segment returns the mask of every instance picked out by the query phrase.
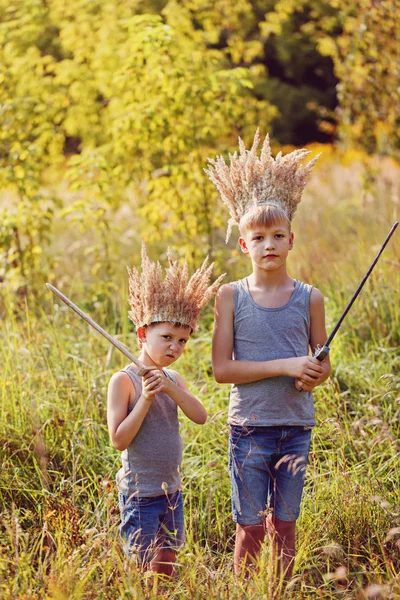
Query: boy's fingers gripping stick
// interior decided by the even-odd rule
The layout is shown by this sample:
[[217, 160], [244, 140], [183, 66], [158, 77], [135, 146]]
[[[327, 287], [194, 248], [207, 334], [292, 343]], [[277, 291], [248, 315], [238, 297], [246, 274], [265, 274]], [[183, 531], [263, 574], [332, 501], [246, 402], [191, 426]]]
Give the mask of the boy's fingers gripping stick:
[[85, 313], [54, 286], [46, 282], [46, 286], [68, 306], [97, 331], [102, 335], [140, 369], [139, 370], [138, 374], [142, 376], [149, 371], [153, 370], [153, 367], [147, 367], [144, 365], [125, 348], [124, 345], [110, 335], [90, 317]]

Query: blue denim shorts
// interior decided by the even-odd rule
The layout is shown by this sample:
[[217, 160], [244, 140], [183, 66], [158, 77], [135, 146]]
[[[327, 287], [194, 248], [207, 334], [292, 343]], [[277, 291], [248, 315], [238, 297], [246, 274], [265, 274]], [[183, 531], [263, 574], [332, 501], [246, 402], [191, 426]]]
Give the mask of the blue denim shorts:
[[229, 467], [232, 495], [232, 506], [233, 520], [242, 525], [254, 525], [262, 523], [266, 516], [271, 513], [279, 519], [286, 522], [295, 521], [299, 515], [311, 437], [311, 428], [300, 426], [268, 426], [248, 427], [231, 425], [229, 440]]
[[119, 504], [121, 516], [120, 532], [124, 542], [124, 550], [127, 556], [137, 555], [142, 563], [150, 562], [156, 548], [175, 550], [179, 549], [185, 542], [185, 537], [182, 492], [179, 490], [172, 494], [167, 494], [151, 497], [128, 497], [119, 492]]

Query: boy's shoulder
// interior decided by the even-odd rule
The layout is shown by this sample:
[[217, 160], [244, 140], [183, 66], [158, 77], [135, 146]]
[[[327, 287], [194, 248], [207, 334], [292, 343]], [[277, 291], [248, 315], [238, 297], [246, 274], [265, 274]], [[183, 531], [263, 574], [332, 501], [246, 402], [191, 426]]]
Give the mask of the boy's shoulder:
[[127, 373], [124, 371], [120, 370], [113, 373], [110, 378], [109, 383], [122, 383], [126, 381], [129, 381], [129, 377]]
[[168, 367], [169, 368], [164, 368], [162, 369], [166, 376], [171, 376], [176, 378], [180, 378], [181, 377], [177, 371]]
[[234, 291], [236, 282], [229, 282], [231, 283], [226, 283], [221, 286], [218, 290], [216, 297], [216, 306], [219, 307], [223, 306], [225, 309], [232, 305], [233, 308], [234, 298]]
[[186, 388], [186, 385], [183, 377], [174, 369], [168, 368], [169, 369], [164, 368], [163, 370], [166, 376], [170, 379], [177, 385], [182, 388]]
[[320, 290], [313, 286], [309, 286], [311, 287], [310, 296], [310, 303], [311, 305], [315, 304], [317, 305], [322, 303], [323, 305], [324, 301], [324, 297]]
[[244, 284], [246, 280], [245, 278], [237, 280], [231, 282], [223, 283], [225, 284], [221, 285], [218, 291], [218, 294], [221, 298], [221, 296], [228, 297], [233, 296], [235, 289], [239, 287], [243, 287]]
[[309, 305], [310, 311], [317, 309], [324, 306], [324, 297], [320, 290], [311, 284], [298, 280], [297, 281], [297, 286], [306, 294], [309, 299]]
[[118, 371], [114, 372], [110, 379], [109, 384], [115, 384], [123, 386], [123, 385], [127, 385], [132, 383], [132, 379], [141, 379], [137, 372], [137, 369], [130, 363]]

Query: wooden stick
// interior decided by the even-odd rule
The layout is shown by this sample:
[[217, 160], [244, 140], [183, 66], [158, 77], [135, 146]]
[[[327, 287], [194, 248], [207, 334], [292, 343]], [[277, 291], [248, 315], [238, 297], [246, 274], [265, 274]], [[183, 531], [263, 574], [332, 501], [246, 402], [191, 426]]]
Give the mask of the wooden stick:
[[331, 343], [339, 329], [344, 319], [357, 298], [384, 250], [389, 241], [399, 224], [400, 223], [396, 221], [393, 225], [384, 242], [372, 263], [343, 312], [330, 335], [322, 348], [320, 346], [314, 354], [314, 357], [321, 361], [329, 354]]
[[97, 331], [102, 335], [131, 361], [139, 368], [138, 375], [142, 376], [143, 374], [152, 369], [152, 367], [147, 367], [144, 365], [125, 348], [124, 345], [110, 335], [90, 317], [85, 313], [54, 286], [46, 282], [46, 286], [68, 306]]

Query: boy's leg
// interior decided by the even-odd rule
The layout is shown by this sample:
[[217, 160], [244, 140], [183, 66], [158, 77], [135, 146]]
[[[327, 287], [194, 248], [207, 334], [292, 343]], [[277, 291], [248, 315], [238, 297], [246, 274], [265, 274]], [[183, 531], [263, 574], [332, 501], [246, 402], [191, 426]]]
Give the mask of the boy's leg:
[[251, 427], [231, 426], [229, 442], [229, 468], [232, 496], [232, 508], [233, 518], [236, 523], [236, 532], [234, 558], [234, 568], [237, 575], [242, 573], [243, 568], [256, 563], [259, 556], [266, 529], [265, 525], [266, 501], [271, 480], [269, 473], [269, 463], [276, 444], [270, 442], [269, 435], [265, 435], [265, 428], [259, 427]]
[[176, 558], [176, 551], [183, 546], [185, 539], [183, 504], [182, 494], [180, 490], [172, 494], [167, 494], [163, 497], [165, 506], [164, 510], [157, 533], [156, 546], [155, 553], [150, 564], [150, 569], [155, 572], [161, 574], [166, 575], [171, 577], [174, 573]]
[[267, 517], [266, 527], [271, 544], [272, 552], [272, 559], [273, 563], [276, 567], [276, 574], [278, 578], [282, 575], [286, 579], [291, 577], [293, 569], [295, 554], [295, 543], [296, 521], [283, 521], [271, 515]]
[[276, 570], [277, 576], [287, 579], [292, 575], [295, 555], [295, 544], [296, 522], [299, 515], [311, 437], [311, 430], [307, 428], [294, 426], [282, 428], [282, 435], [279, 445], [279, 451], [273, 462], [273, 471], [274, 483], [271, 504], [273, 508], [272, 514], [267, 518], [267, 531], [273, 547], [272, 556]]
[[124, 541], [124, 550], [128, 558], [135, 557], [144, 569], [148, 569], [156, 549], [157, 535], [161, 518], [164, 510], [164, 496], [148, 497], [133, 497], [129, 498], [120, 493], [119, 498], [121, 517], [120, 533]]
[[176, 555], [175, 551], [169, 549], [163, 548], [157, 548], [154, 556], [150, 563], [150, 570], [156, 573], [170, 577], [172, 577], [175, 569]]
[[236, 532], [234, 556], [234, 566], [235, 574], [237, 575], [241, 574], [244, 566], [248, 566], [256, 562], [259, 556], [262, 542], [264, 541], [266, 526], [265, 528], [265, 521], [257, 525], [246, 525], [236, 524]]

